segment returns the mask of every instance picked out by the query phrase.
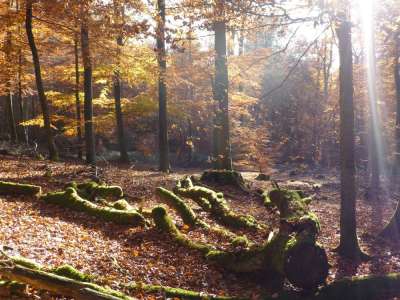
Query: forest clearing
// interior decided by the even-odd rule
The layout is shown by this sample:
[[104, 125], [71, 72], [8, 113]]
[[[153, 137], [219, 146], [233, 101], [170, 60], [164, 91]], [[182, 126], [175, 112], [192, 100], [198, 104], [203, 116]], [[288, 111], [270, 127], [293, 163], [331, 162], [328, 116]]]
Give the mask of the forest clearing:
[[75, 300], [197, 299], [214, 300], [383, 300], [400, 299], [400, 1], [396, 0], [209, 0], [0, 0], [0, 299]]

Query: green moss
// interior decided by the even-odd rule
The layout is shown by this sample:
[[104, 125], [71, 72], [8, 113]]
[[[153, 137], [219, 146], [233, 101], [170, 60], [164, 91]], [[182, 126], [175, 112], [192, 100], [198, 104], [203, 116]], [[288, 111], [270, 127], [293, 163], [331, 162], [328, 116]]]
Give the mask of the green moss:
[[85, 282], [89, 282], [91, 281], [93, 277], [89, 275], [83, 273], [77, 270], [71, 266], [69, 265], [63, 265], [51, 270], [51, 273], [79, 281]]
[[121, 199], [117, 201], [112, 204], [112, 207], [119, 210], [132, 210], [133, 208], [125, 199]]
[[31, 185], [29, 184], [23, 184], [11, 182], [0, 181], [0, 195], [21, 195], [36, 196], [41, 194], [42, 190], [40, 186]]
[[156, 206], [152, 211], [152, 215], [157, 228], [161, 231], [168, 233], [177, 243], [181, 245], [191, 249], [198, 250], [205, 254], [214, 249], [215, 248], [210, 245], [194, 242], [189, 239], [179, 231], [168, 214], [165, 208], [161, 206]]
[[12, 263], [14, 263], [31, 269], [38, 270], [42, 269], [42, 266], [34, 261], [30, 259], [19, 256], [13, 256], [9, 258], [14, 262]]
[[168, 190], [161, 187], [156, 188], [156, 192], [162, 199], [166, 201], [168, 205], [172, 206], [179, 214], [182, 218], [185, 224], [187, 224], [191, 226], [195, 225], [197, 221], [197, 218], [195, 214], [189, 205], [188, 205], [180, 198], [172, 192]]
[[136, 226], [145, 224], [145, 219], [140, 213], [135, 210], [120, 210], [110, 207], [101, 207], [91, 202], [80, 197], [74, 188], [68, 187], [65, 192], [61, 192], [49, 193], [41, 197], [42, 200], [46, 202], [71, 208], [78, 211], [81, 211], [93, 216], [98, 217], [106, 221], [110, 221], [119, 224]]
[[80, 184], [75, 183], [77, 182], [72, 181], [66, 185], [66, 188], [71, 187], [75, 189], [78, 193], [80, 197], [91, 200], [95, 199], [97, 197], [109, 199], [107, 198], [118, 199], [123, 197], [123, 192], [121, 187], [117, 186], [113, 186], [101, 185], [96, 182], [92, 181], [88, 181]]
[[233, 246], [238, 247], [236, 246], [247, 247], [249, 245], [249, 241], [246, 236], [236, 236], [231, 242]]

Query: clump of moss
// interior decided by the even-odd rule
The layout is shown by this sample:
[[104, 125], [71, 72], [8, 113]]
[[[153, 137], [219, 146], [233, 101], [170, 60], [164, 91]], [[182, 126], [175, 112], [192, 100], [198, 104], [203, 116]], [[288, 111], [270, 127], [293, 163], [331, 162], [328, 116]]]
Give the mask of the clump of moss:
[[71, 266], [69, 265], [63, 265], [51, 270], [51, 273], [53, 273], [57, 275], [84, 282], [88, 282], [92, 281], [93, 277], [93, 276], [85, 274], [77, 270]]
[[119, 210], [132, 210], [133, 208], [125, 199], [121, 199], [117, 201], [112, 204], [112, 207]]
[[23, 184], [12, 182], [10, 182], [0, 181], [0, 195], [19, 195], [36, 196], [41, 194], [42, 190], [40, 186], [38, 186], [27, 184]]
[[236, 247], [240, 246], [243, 247], [247, 247], [249, 245], [249, 241], [246, 236], [239, 236], [235, 237], [232, 241], [232, 245]]

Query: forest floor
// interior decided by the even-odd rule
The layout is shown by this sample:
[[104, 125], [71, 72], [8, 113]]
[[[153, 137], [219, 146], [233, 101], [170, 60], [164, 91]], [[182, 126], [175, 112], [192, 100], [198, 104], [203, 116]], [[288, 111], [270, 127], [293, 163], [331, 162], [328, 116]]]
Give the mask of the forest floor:
[[[177, 287], [221, 295], [241, 296], [259, 300], [264, 291], [262, 284], [251, 278], [244, 278], [228, 272], [220, 267], [210, 264], [198, 253], [179, 246], [167, 236], [153, 229], [131, 228], [97, 220], [85, 214], [50, 205], [29, 197], [0, 197], [0, 244], [9, 247], [11, 254], [18, 254], [48, 266], [57, 266], [68, 263], [81, 271], [96, 275], [96, 281], [118, 289], [124, 283], [139, 282]], [[339, 241], [339, 180], [336, 171], [324, 172], [298, 171], [296, 176], [289, 176], [290, 168], [282, 167], [271, 170], [271, 177], [281, 185], [301, 189], [315, 196], [310, 208], [320, 217], [322, 229], [319, 241], [327, 251], [331, 267], [328, 280], [330, 282], [345, 276], [394, 272], [400, 272], [400, 245], [386, 242], [375, 237], [393, 213], [398, 197], [394, 191], [387, 192], [378, 204], [365, 201], [363, 183], [360, 179], [360, 191], [357, 203], [358, 231], [361, 247], [373, 257], [370, 261], [359, 264], [339, 258], [334, 251]], [[70, 162], [51, 162], [24, 157], [0, 156], [0, 180], [42, 185], [44, 192], [59, 190], [70, 180], [85, 181], [97, 175], [107, 183], [122, 186], [127, 200], [135, 207], [151, 208], [161, 202], [153, 193], [156, 186], [172, 188], [177, 180], [186, 174], [197, 174], [199, 170], [184, 170], [165, 175], [156, 171], [141, 170], [127, 166], [105, 165], [99, 167], [98, 174], [94, 174], [93, 169], [81, 164]], [[228, 187], [216, 187], [223, 191], [232, 209], [236, 212], [250, 214], [272, 227], [277, 224], [277, 217], [269, 213], [263, 206], [259, 198]], [[226, 241], [199, 229], [187, 232], [189, 238], [228, 248]], [[243, 172], [253, 189], [267, 189], [271, 187], [270, 181], [256, 181], [257, 172]], [[258, 233], [237, 232], [247, 234], [250, 240], [260, 243], [267, 238], [268, 231]], [[28, 299], [62, 299], [32, 290]], [[162, 299], [163, 296], [135, 294], [137, 298]], [[217, 226], [207, 215], [200, 215], [204, 220]], [[179, 219], [175, 218], [179, 226], [184, 229]]]

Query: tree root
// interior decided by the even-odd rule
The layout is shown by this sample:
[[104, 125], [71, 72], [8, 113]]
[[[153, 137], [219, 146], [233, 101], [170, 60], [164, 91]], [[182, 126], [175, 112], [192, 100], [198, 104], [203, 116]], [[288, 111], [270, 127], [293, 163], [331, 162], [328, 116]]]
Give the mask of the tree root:
[[239, 236], [227, 230], [219, 228], [215, 228], [211, 226], [205, 222], [199, 219], [189, 205], [186, 203], [178, 196], [171, 191], [168, 190], [161, 187], [156, 188], [156, 193], [170, 206], [176, 210], [184, 222], [186, 224], [193, 227], [198, 226], [208, 230], [214, 232], [231, 240], [231, 243], [236, 246], [249, 247], [250, 243], [245, 236]]
[[40, 186], [38, 186], [27, 184], [23, 184], [11, 182], [8, 182], [0, 181], [0, 195], [21, 195], [36, 196], [41, 194], [42, 190]]
[[93, 216], [98, 217], [106, 221], [111, 221], [118, 224], [126, 225], [141, 226], [145, 225], [145, 218], [137, 211], [133, 209], [129, 210], [121, 210], [109, 207], [101, 207], [91, 202], [80, 197], [75, 189], [69, 186], [65, 191], [61, 192], [49, 193], [40, 198], [46, 202], [59, 205], [71, 208], [78, 211], [81, 211]]
[[205, 244], [193, 242], [180, 232], [178, 228], [177, 228], [168, 214], [165, 208], [161, 206], [153, 208], [152, 213], [153, 218], [157, 228], [161, 231], [168, 233], [174, 241], [175, 240], [178, 244], [186, 247], [190, 249], [197, 250], [205, 254], [214, 249], [216, 249], [213, 246]]
[[251, 215], [238, 215], [231, 211], [222, 193], [218, 193], [210, 189], [203, 187], [198, 186], [194, 186], [189, 177], [178, 183], [174, 190], [175, 193], [181, 196], [189, 198], [196, 202], [200, 206], [204, 209], [211, 212], [217, 219], [221, 221], [224, 225], [229, 226], [236, 228], [246, 228], [257, 229], [262, 228]]

